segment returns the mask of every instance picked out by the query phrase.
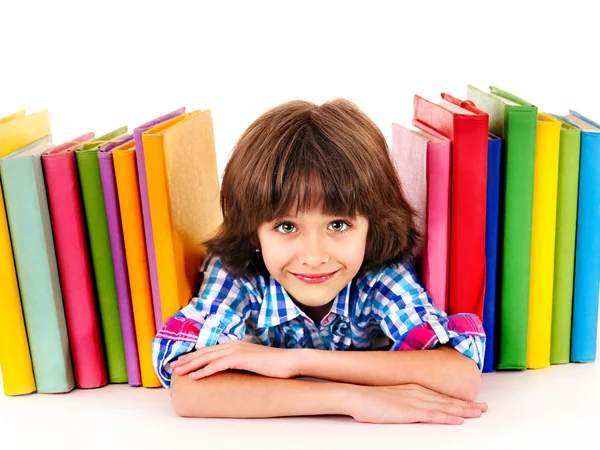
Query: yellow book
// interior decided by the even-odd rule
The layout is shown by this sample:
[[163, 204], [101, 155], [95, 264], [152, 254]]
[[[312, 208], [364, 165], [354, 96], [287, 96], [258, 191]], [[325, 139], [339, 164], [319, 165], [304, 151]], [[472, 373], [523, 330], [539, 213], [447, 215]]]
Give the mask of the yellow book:
[[154, 370], [152, 359], [152, 340], [156, 333], [154, 321], [151, 289], [144, 234], [142, 211], [137, 172], [134, 140], [115, 148], [112, 152], [119, 203], [131, 297], [139, 359], [142, 387], [161, 387], [160, 381]]
[[151, 218], [155, 249], [163, 322], [188, 303], [194, 292], [199, 268], [207, 253], [203, 241], [213, 236], [222, 220], [219, 198], [220, 189], [218, 177], [211, 110], [201, 112], [195, 111], [174, 118], [154, 127], [142, 134]]
[[[34, 392], [36, 389], [17, 279], [2, 190], [0, 186], [0, 285], [2, 292], [0, 299], [0, 315], [3, 325], [0, 329], [0, 359], [2, 363], [2, 375], [5, 395], [19, 395]], [[50, 124], [47, 110], [43, 110], [25, 117], [21, 112], [14, 114], [12, 118], [4, 118], [0, 124], [0, 158], [20, 149], [42, 138], [50, 135]]]
[[8, 122], [8, 121], [24, 117], [25, 115], [25, 110], [22, 110], [15, 113], [8, 115], [4, 117], [0, 118], [0, 124], [2, 124]]
[[530, 275], [527, 355], [527, 367], [531, 369], [548, 367], [550, 363], [553, 287], [554, 283], [554, 264], [559, 157], [561, 122], [548, 115], [539, 113], [537, 118], [534, 181]]
[[[0, 118], [0, 125], [14, 119], [22, 117], [25, 115], [25, 110], [22, 110], [15, 113]], [[3, 202], [2, 198], [1, 185], [0, 186], [0, 202]], [[1, 366], [2, 357], [2, 353], [0, 350], [0, 364]], [[3, 203], [2, 206], [4, 206]]]

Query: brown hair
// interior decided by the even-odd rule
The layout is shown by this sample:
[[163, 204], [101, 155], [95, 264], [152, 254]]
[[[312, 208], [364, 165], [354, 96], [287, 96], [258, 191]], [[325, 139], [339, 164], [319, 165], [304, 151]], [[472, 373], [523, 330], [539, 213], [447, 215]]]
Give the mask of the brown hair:
[[260, 224], [278, 219], [294, 211], [305, 211], [322, 201], [323, 213], [336, 216], [355, 217], [357, 213], [368, 217], [369, 225], [365, 255], [360, 273], [376, 270], [386, 265], [401, 262], [411, 256], [419, 237], [414, 222], [415, 212], [405, 197], [385, 139], [378, 127], [354, 104], [343, 99], [336, 99], [319, 105], [306, 101], [291, 101], [270, 109], [250, 125], [237, 142], [224, 171], [220, 197], [223, 221], [215, 236], [205, 243], [209, 253], [220, 257], [225, 267], [236, 276], [248, 276], [267, 272], [261, 257], [256, 251], [258, 244], [256, 231]]

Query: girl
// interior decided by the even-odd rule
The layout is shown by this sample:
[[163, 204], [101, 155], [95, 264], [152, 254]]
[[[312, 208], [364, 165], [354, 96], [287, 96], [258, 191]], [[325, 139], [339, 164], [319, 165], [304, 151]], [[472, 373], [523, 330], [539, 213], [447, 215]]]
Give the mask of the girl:
[[[152, 343], [155, 368], [164, 386], [170, 388], [174, 411], [181, 416], [246, 418], [303, 415], [344, 414], [362, 422], [394, 423], [427, 422], [460, 424], [466, 418], [479, 417], [488, 406], [475, 402], [480, 386], [485, 340], [482, 326], [476, 315], [460, 314], [449, 316], [435, 308], [411, 266], [418, 237], [414, 223], [414, 212], [405, 198], [384, 137], [372, 121], [353, 103], [339, 99], [319, 105], [304, 101], [287, 102], [263, 114], [241, 136], [224, 171], [220, 195], [224, 220], [215, 237], [206, 242], [208, 253], [200, 275], [201, 285], [197, 297], [163, 324]], [[314, 382], [301, 377], [330, 381]]]

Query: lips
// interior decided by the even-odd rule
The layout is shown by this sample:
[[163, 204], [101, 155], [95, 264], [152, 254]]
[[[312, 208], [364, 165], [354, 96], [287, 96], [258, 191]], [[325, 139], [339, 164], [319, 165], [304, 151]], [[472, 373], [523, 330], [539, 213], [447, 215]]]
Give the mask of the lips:
[[321, 283], [326, 281], [333, 277], [338, 271], [334, 271], [334, 272], [314, 274], [301, 274], [293, 273], [291, 274], [301, 281], [312, 284], [317, 283]]

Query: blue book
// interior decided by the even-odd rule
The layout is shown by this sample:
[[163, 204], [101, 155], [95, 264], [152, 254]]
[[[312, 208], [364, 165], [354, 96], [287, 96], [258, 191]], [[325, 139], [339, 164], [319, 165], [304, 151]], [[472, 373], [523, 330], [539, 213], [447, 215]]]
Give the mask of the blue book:
[[567, 121], [581, 129], [580, 169], [575, 258], [574, 286], [571, 341], [571, 362], [595, 362], [597, 350], [598, 308], [600, 292], [600, 233], [598, 224], [600, 223], [600, 125], [570, 109], [570, 114], [564, 117]]
[[499, 215], [500, 201], [502, 156], [503, 140], [492, 133], [488, 133], [488, 151], [486, 201], [486, 240], [485, 244], [486, 254], [486, 281], [483, 316], [483, 325], [486, 336], [486, 347], [484, 361], [483, 372], [494, 372], [495, 366], [495, 350], [497, 285]]

